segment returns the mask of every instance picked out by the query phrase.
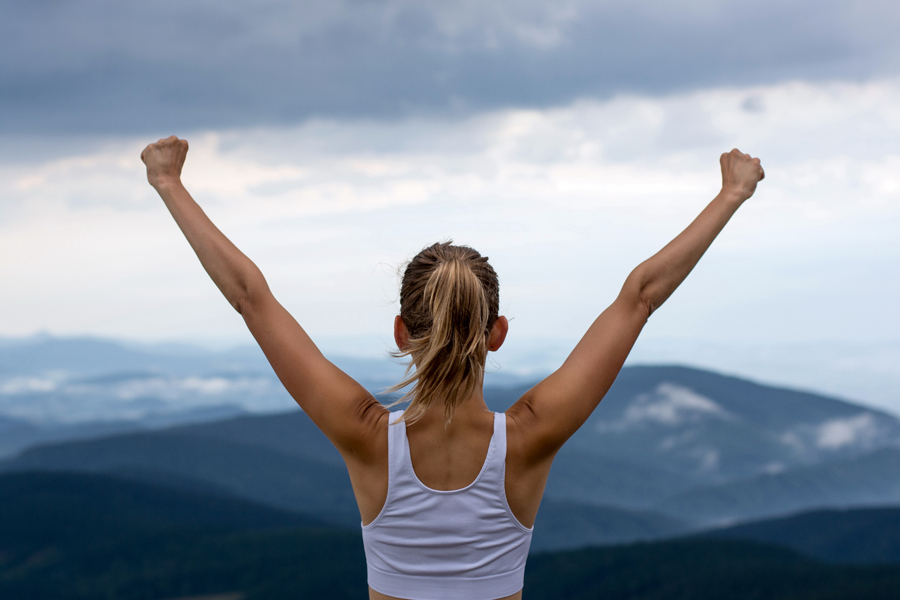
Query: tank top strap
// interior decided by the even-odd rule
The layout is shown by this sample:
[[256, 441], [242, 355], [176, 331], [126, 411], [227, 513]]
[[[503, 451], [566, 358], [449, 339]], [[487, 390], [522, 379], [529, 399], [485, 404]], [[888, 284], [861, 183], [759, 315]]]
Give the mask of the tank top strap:
[[505, 473], [505, 463], [507, 447], [506, 430], [506, 418], [505, 413], [494, 413], [494, 418], [493, 433], [484, 468], [484, 472], [481, 481], [492, 484], [499, 483], [502, 487]]
[[406, 422], [400, 419], [404, 411], [400, 410], [389, 413], [388, 436], [389, 472], [389, 486], [403, 477], [406, 473], [406, 467], [410, 462], [408, 456], [409, 452], [409, 448], [406, 436]]

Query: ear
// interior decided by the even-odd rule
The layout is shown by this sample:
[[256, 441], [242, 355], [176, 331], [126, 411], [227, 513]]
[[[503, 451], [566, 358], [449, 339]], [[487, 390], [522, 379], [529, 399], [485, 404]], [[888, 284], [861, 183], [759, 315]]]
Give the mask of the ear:
[[504, 316], [499, 316], [496, 320], [492, 328], [488, 341], [488, 347], [489, 351], [496, 351], [501, 347], [505, 340], [507, 335], [509, 326], [508, 319]]
[[394, 322], [394, 338], [398, 348], [400, 351], [404, 351], [408, 345], [408, 331], [405, 324], [400, 315], [396, 315]]

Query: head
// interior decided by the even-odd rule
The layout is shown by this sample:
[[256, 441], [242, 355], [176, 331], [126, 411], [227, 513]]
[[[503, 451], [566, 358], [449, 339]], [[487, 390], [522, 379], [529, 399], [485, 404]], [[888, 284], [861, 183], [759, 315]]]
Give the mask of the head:
[[424, 249], [407, 264], [402, 280], [400, 297], [401, 313], [395, 320], [395, 339], [398, 346], [397, 357], [409, 356], [411, 360], [406, 379], [391, 389], [396, 390], [412, 385], [401, 401], [412, 400], [404, 414], [404, 419], [410, 423], [418, 419], [433, 405], [443, 406], [445, 420], [449, 423], [455, 408], [482, 385], [487, 352], [497, 350], [504, 341], [508, 325], [507, 320], [499, 315], [499, 284], [497, 276], [487, 259], [471, 248], [446, 242], [435, 244]]

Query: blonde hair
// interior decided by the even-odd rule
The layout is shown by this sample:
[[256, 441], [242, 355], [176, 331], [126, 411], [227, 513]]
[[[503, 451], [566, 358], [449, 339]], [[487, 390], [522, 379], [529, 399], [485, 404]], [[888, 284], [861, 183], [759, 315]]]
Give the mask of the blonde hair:
[[407, 264], [402, 280], [400, 298], [402, 319], [408, 331], [408, 345], [392, 353], [396, 358], [411, 357], [404, 380], [388, 389], [393, 391], [412, 386], [395, 404], [411, 401], [402, 418], [408, 423], [416, 422], [433, 404], [443, 404], [445, 421], [449, 423], [457, 405], [469, 397], [483, 379], [490, 332], [498, 316], [499, 304], [499, 280], [488, 260], [472, 248], [452, 245], [452, 240], [426, 247]]

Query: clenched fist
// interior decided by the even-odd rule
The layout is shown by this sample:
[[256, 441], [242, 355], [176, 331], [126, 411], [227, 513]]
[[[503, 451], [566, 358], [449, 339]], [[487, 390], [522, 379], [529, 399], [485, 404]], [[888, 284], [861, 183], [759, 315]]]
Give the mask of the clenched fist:
[[188, 142], [171, 135], [170, 137], [149, 145], [141, 152], [141, 160], [146, 164], [148, 181], [154, 188], [179, 181], [188, 149]]
[[720, 161], [723, 181], [722, 188], [723, 192], [734, 196], [741, 202], [751, 197], [755, 190], [758, 182], [766, 177], [758, 158], [754, 158], [734, 148], [731, 152], [721, 154]]

